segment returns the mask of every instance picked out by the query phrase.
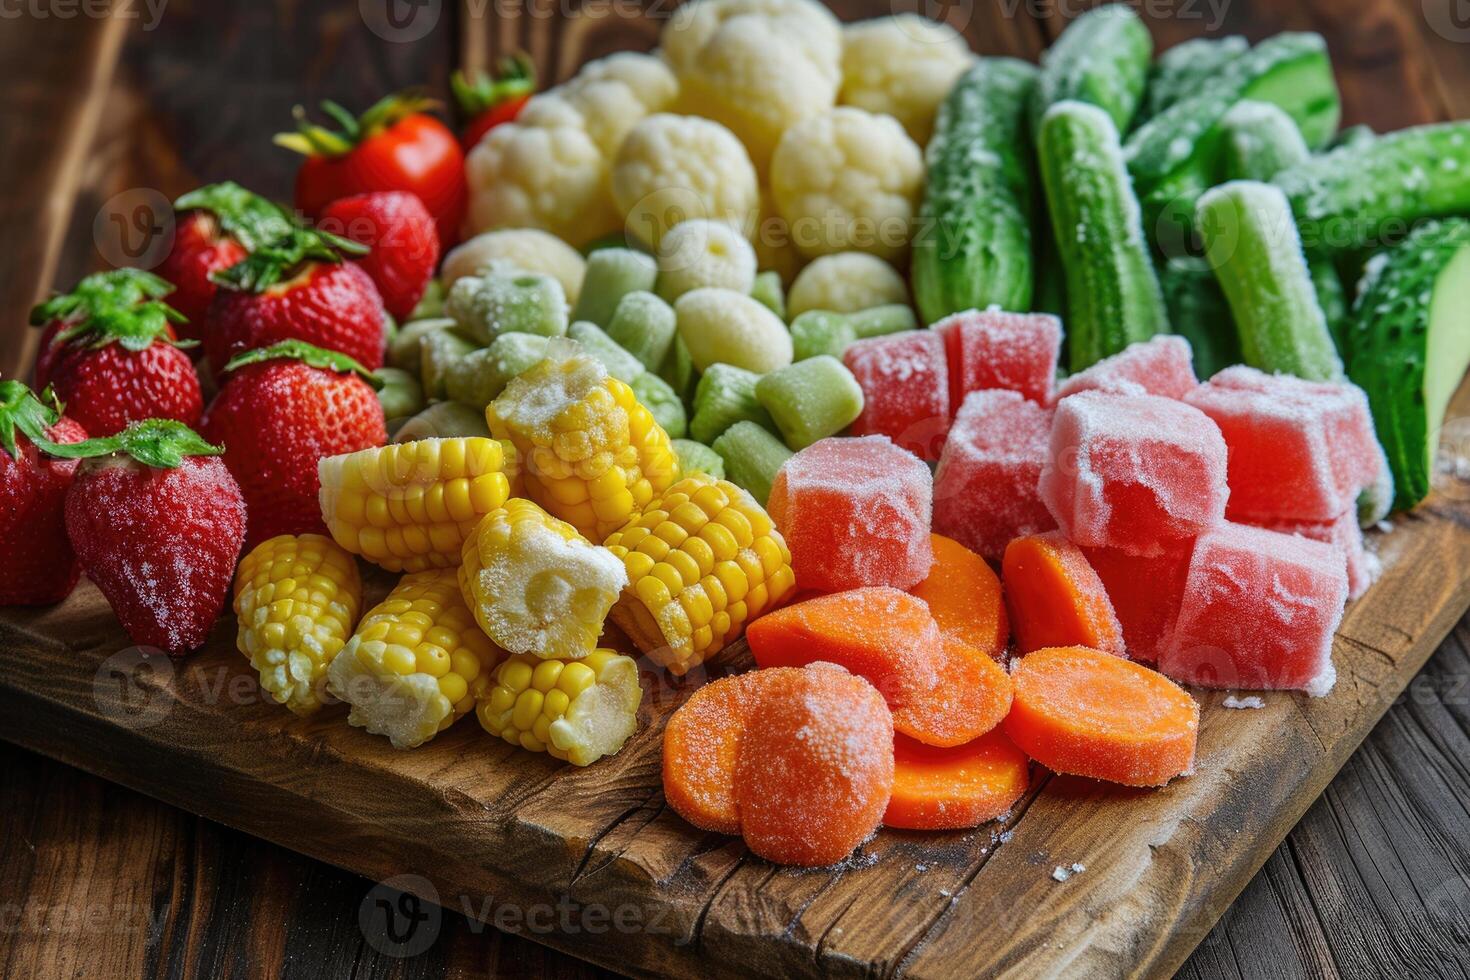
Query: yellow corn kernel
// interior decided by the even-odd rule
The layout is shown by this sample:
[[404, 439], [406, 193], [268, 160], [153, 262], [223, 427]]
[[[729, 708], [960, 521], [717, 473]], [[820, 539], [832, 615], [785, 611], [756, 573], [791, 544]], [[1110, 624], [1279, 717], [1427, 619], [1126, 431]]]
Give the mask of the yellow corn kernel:
[[475, 532], [464, 541], [459, 577], [462, 594], [481, 628], [504, 650], [547, 658], [577, 659], [592, 653], [608, 613], [628, 579], [621, 561], [605, 549], [588, 541], [569, 524], [553, 517], [530, 500], [514, 498], [482, 519]]
[[477, 626], [460, 593], [455, 569], [437, 569], [407, 574], [382, 602], [367, 613], [351, 638], [332, 661], [328, 671], [328, 690], [351, 705], [349, 723], [388, 737], [396, 748], [410, 748], [424, 743], [468, 712], [490, 687], [493, 670], [504, 655]]
[[361, 605], [362, 586], [355, 559], [322, 534], [281, 535], [262, 542], [243, 558], [236, 573], [233, 607], [238, 619], [237, 647], [258, 671], [262, 688], [297, 715], [306, 716], [321, 708], [324, 678], [331, 661], [344, 646], [354, 628]]
[[319, 462], [320, 500], [325, 523], [338, 545], [393, 572], [457, 567], [462, 546], [483, 515], [504, 504], [520, 488], [516, 451], [510, 443], [483, 437], [429, 438], [324, 458]]
[[553, 757], [582, 766], [617, 752], [636, 729], [642, 694], [636, 663], [628, 656], [599, 648], [580, 660], [542, 660], [523, 654], [512, 655], [498, 670], [493, 684], [477, 703], [476, 714], [485, 730], [529, 751], [550, 753]]
[[611, 616], [651, 659], [680, 676], [740, 637], [747, 622], [779, 605], [795, 592], [795, 580], [789, 550], [767, 514], [747, 492], [728, 482], [701, 473], [677, 482], [626, 526], [606, 539], [605, 547], [623, 560], [630, 580]]
[[618, 528], [676, 480], [678, 463], [668, 436], [625, 383], [611, 377], [600, 363], [569, 344], [554, 344], [550, 356], [513, 380], [487, 409], [487, 421], [494, 437], [510, 441], [522, 457], [527, 494], [537, 503], [596, 542]]

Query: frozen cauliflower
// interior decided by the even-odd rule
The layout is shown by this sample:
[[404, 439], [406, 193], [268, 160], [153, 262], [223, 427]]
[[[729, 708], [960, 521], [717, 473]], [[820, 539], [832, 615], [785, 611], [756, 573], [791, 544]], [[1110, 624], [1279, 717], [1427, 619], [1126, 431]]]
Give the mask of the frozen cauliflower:
[[702, 372], [714, 363], [726, 363], [760, 375], [792, 364], [793, 348], [791, 337], [784, 323], [768, 308], [746, 294], [723, 288], [699, 288], [684, 294], [675, 304], [678, 335], [685, 345], [696, 368]]
[[842, 252], [820, 257], [807, 266], [796, 277], [787, 296], [788, 315], [793, 318], [803, 312], [814, 309], [845, 313], [855, 312], [886, 304], [907, 304], [909, 297], [905, 281], [895, 268], [884, 260], [863, 252]]
[[459, 278], [476, 274], [493, 262], [502, 262], [523, 271], [548, 275], [560, 282], [569, 302], [574, 303], [579, 295], [585, 272], [585, 261], [580, 253], [552, 234], [535, 228], [507, 228], [480, 234], [460, 244], [449, 252], [443, 263], [442, 280], [447, 292]]
[[705, 44], [694, 64], [679, 73], [686, 108], [726, 125], [744, 144], [758, 172], [764, 173], [780, 136], [793, 124], [831, 108], [836, 101], [837, 85], [832, 77], [803, 54], [797, 39], [785, 33], [780, 22], [756, 16], [741, 16], [725, 21]]
[[466, 174], [471, 194], [468, 226], [474, 233], [504, 227], [539, 227], [573, 243], [584, 243], [614, 231], [619, 224], [607, 191], [607, 160], [585, 126], [581, 112], [557, 93], [543, 93], [529, 101], [517, 120], [491, 129], [466, 160]]
[[874, 113], [885, 113], [896, 118], [920, 147], [926, 144], [931, 134], [938, 107], [959, 77], [975, 60], [964, 38], [952, 27], [912, 13], [852, 23], [843, 29], [843, 76], [839, 101]]
[[678, 95], [678, 83], [668, 66], [657, 57], [641, 53], [621, 52], [586, 64], [571, 80], [552, 90], [580, 113], [584, 127], [605, 158], [610, 161], [633, 126], [648, 114], [669, 110]]
[[660, 51], [677, 74], [682, 75], [694, 67], [702, 56], [705, 46], [725, 22], [744, 16], [756, 16], [769, 22], [779, 35], [792, 41], [812, 65], [834, 84], [840, 82], [842, 41], [840, 24], [832, 13], [818, 0], [694, 0], [679, 7], [660, 35]]
[[657, 257], [659, 271], [657, 283], [658, 293], [669, 302], [694, 289], [705, 287], [720, 287], [748, 294], [754, 285], [757, 264], [755, 251], [739, 230], [726, 222], [695, 219], [682, 222], [664, 234], [659, 246]]
[[782, 136], [771, 162], [771, 187], [779, 212], [789, 223], [796, 248], [809, 257], [851, 250], [863, 251], [891, 260], [901, 257], [908, 248], [917, 201], [923, 184], [924, 166], [920, 149], [894, 118], [851, 107], [839, 107], [795, 125]]
[[660, 113], [649, 116], [635, 125], [621, 147], [611, 170], [612, 197], [625, 220], [625, 232], [656, 247], [666, 230], [689, 218], [708, 218], [728, 221], [745, 230], [753, 221], [759, 205], [757, 178], [749, 157], [739, 140], [726, 127], [705, 118]]

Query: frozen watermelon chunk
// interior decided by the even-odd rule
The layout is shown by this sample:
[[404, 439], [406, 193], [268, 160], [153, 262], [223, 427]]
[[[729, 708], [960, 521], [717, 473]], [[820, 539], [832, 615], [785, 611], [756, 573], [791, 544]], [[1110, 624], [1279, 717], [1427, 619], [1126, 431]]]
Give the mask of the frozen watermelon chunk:
[[930, 530], [933, 486], [929, 466], [884, 436], [822, 439], [786, 460], [775, 477], [767, 507], [791, 550], [793, 567], [800, 589], [830, 592], [869, 586], [887, 586], [907, 590], [926, 578], [933, 563]]
[[1342, 617], [1348, 589], [1345, 564], [1338, 548], [1308, 538], [1227, 522], [1199, 536], [1192, 555], [1177, 624], [1159, 659], [1159, 670], [1178, 681], [1220, 689], [1293, 689], [1319, 697], [1329, 692], [1336, 678], [1331, 659], [1332, 637]]
[[1159, 555], [1139, 556], [1115, 548], [1084, 548], [1083, 553], [1103, 583], [1123, 631], [1124, 646], [1130, 659], [1152, 664], [1157, 662], [1162, 648], [1178, 617], [1193, 546], [1193, 540], [1187, 540]]
[[1185, 403], [1150, 395], [1129, 395], [1086, 390], [1058, 403], [1045, 465], [1039, 479], [1040, 494], [1060, 528], [1079, 546], [1118, 548], [1137, 555], [1162, 555], [1222, 520], [1226, 504], [1226, 446], [1216, 425], [1204, 414]]
[[1357, 511], [1353, 509], [1344, 513], [1332, 522], [1278, 522], [1264, 526], [1281, 533], [1295, 534], [1334, 546], [1343, 552], [1349, 590], [1348, 599], [1355, 599], [1364, 594], [1375, 579], [1379, 570], [1376, 556], [1369, 555], [1365, 549]]
[[1229, 449], [1229, 518], [1252, 523], [1283, 521], [1331, 522], [1354, 505], [1360, 490], [1373, 484], [1379, 475], [1380, 456], [1365, 395], [1358, 387], [1345, 383], [1313, 382], [1285, 375], [1271, 375], [1249, 367], [1235, 365], [1220, 372], [1186, 396], [1185, 401], [1209, 415], [1219, 426]]
[[987, 558], [999, 561], [1011, 539], [1056, 528], [1056, 523], [1038, 494], [1037, 483], [1047, 456], [1053, 411], [1013, 391], [989, 390], [969, 393], [956, 416], [935, 473], [933, 517], [934, 529]]
[[1182, 398], [1199, 384], [1193, 369], [1191, 346], [1185, 338], [1177, 335], [1157, 335], [1149, 340], [1132, 344], [1120, 352], [1097, 362], [1086, 369], [1063, 380], [1058, 386], [1056, 395], [1058, 399], [1086, 390], [1100, 390], [1121, 393], [1146, 393], [1174, 399]]
[[951, 422], [948, 369], [943, 336], [931, 330], [917, 330], [856, 341], [847, 347], [841, 358], [863, 389], [864, 403], [862, 414], [850, 425], [852, 435], [887, 435], [898, 445], [929, 461], [938, 458]]
[[957, 312], [932, 326], [944, 336], [950, 375], [950, 405], [956, 412], [969, 392], [988, 389], [1014, 390], [1039, 403], [1048, 404], [1052, 399], [1061, 340], [1061, 322], [1056, 316], [1039, 313], [1012, 313], [992, 310]]

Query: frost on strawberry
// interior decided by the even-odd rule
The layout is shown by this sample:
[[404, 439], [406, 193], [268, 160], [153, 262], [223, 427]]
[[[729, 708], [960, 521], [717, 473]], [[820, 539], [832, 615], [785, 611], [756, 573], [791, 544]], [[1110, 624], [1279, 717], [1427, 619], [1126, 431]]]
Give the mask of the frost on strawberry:
[[41, 605], [59, 602], [71, 593], [81, 569], [67, 538], [64, 522], [64, 499], [78, 464], [75, 460], [59, 459], [47, 455], [42, 447], [47, 440], [68, 445], [86, 439], [86, 432], [74, 420], [61, 416], [54, 399], [35, 395], [19, 380], [0, 381], [0, 541], [4, 542], [4, 560], [0, 562], [0, 605]]

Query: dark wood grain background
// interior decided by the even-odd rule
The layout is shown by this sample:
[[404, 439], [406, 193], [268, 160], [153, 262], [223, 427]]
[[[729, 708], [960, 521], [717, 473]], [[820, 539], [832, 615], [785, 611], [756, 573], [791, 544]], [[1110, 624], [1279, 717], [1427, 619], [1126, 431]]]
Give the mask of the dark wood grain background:
[[[68, 0], [5, 5], [0, 22], [0, 175], [0, 374], [24, 374], [34, 340], [23, 321], [31, 301], [97, 267], [148, 257], [165, 233], [147, 207], [205, 181], [231, 178], [288, 198], [294, 160], [270, 144], [269, 134], [289, 124], [291, 105], [329, 97], [359, 108], [384, 91], [420, 83], [442, 93], [456, 63], [485, 64], [497, 53], [526, 48], [559, 79], [584, 60], [618, 48], [652, 46], [659, 22], [633, 16], [627, 0], [426, 0], [405, 19], [386, 21], [380, 0], [270, 3], [197, 0], [116, 0], [108, 17], [89, 16]], [[300, 977], [583, 976], [598, 970], [446, 911], [427, 950], [408, 959], [387, 955], [358, 918], [376, 908], [372, 884], [17, 749], [0, 746], [0, 973], [7, 977]], [[1462, 624], [1182, 970], [1189, 977], [1465, 976], [1470, 954], [1470, 627]], [[1277, 0], [1151, 0], [1141, 3], [1161, 47], [1204, 33], [1243, 33], [1256, 38], [1284, 29], [1315, 29], [1327, 35], [1343, 90], [1347, 120], [1385, 129], [1470, 114], [1470, 12], [1460, 0]], [[961, 0], [934, 8], [967, 32], [978, 51], [1034, 57], [1085, 3]], [[842, 0], [839, 14], [882, 12], [889, 4]]]

